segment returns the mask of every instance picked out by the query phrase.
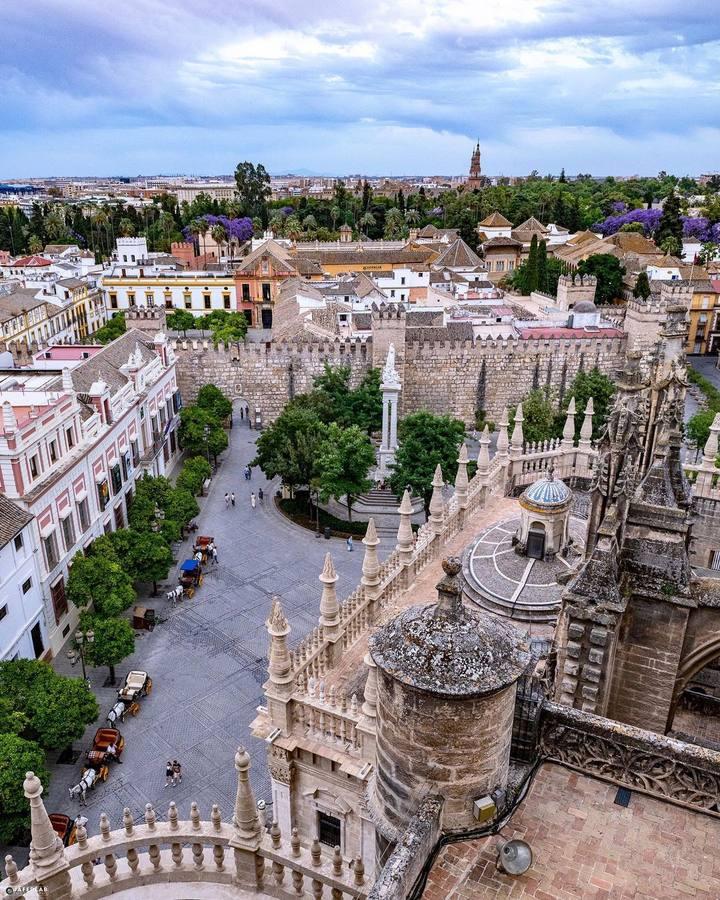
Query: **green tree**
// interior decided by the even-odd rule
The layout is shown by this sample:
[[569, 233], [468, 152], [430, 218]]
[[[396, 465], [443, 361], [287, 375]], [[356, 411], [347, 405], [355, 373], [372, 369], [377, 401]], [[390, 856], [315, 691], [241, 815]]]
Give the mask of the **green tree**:
[[208, 411], [197, 406], [189, 406], [181, 409], [180, 413], [181, 421], [179, 436], [182, 447], [189, 454], [195, 456], [212, 454], [217, 461], [217, 455], [225, 450], [228, 445], [228, 437], [216, 416]]
[[525, 295], [529, 295], [538, 288], [538, 247], [537, 234], [532, 236], [528, 259], [525, 263], [524, 273], [522, 277], [521, 292]]
[[199, 512], [199, 505], [190, 491], [180, 488], [175, 488], [171, 493], [165, 506], [166, 518], [166, 527], [171, 527], [170, 523], [176, 523], [175, 532], [172, 539], [176, 540], [186, 526]]
[[630, 222], [622, 225], [619, 230], [624, 233], [633, 233], [644, 234], [645, 229], [642, 223], [638, 222]]
[[349, 366], [331, 366], [326, 362], [323, 374], [315, 378], [313, 391], [307, 396], [307, 400], [317, 413], [321, 420], [327, 424], [335, 422], [345, 428], [355, 424], [370, 433], [379, 429], [382, 421], [382, 399], [380, 387], [381, 374], [379, 368], [371, 369], [364, 377], [356, 389], [350, 389], [351, 370]]
[[97, 343], [106, 344], [125, 333], [126, 329], [125, 317], [123, 312], [115, 312], [107, 323], [92, 334], [92, 340]]
[[639, 273], [636, 284], [633, 290], [633, 297], [647, 300], [651, 293], [651, 288], [646, 270]]
[[219, 223], [211, 227], [211, 235], [218, 248], [218, 262], [222, 255], [222, 248], [227, 243], [229, 235], [227, 229], [221, 224]]
[[186, 460], [180, 473], [176, 481], [176, 486], [181, 489], [189, 491], [192, 495], [197, 495], [201, 493], [206, 479], [210, 478], [212, 470], [209, 464], [205, 458], [200, 456], [193, 456]]
[[97, 701], [82, 679], [57, 675], [47, 662], [36, 660], [19, 659], [0, 663], [0, 695], [9, 698], [14, 708], [26, 717], [27, 725], [21, 736], [30, 740], [36, 740], [45, 750], [63, 750], [81, 737], [87, 725], [97, 718], [99, 709]]
[[211, 331], [213, 341], [216, 347], [219, 343], [229, 343], [243, 340], [247, 332], [247, 320], [244, 314], [225, 310], [216, 310], [202, 318], [202, 327], [207, 328]]
[[213, 384], [208, 383], [202, 386], [199, 391], [196, 402], [197, 406], [210, 412], [220, 421], [227, 419], [232, 414], [232, 403], [225, 395], [222, 391]]
[[664, 252], [681, 258], [682, 252], [683, 224], [681, 219], [680, 198], [673, 189], [666, 198], [663, 207], [663, 211], [654, 239], [657, 245], [662, 248]]
[[135, 225], [131, 219], [127, 218], [122, 218], [119, 223], [119, 230], [120, 236], [125, 237], [130, 237], [134, 236], [136, 232]]
[[92, 666], [107, 666], [109, 670], [109, 678], [110, 684], [115, 685], [115, 667], [135, 651], [135, 635], [132, 627], [126, 619], [114, 617], [108, 619], [87, 615], [81, 617], [81, 626], [83, 630], [92, 629], [94, 633], [94, 641], [84, 644], [84, 651], [86, 659]]
[[280, 476], [284, 484], [291, 488], [311, 484], [316, 473], [317, 456], [324, 439], [326, 427], [319, 418], [315, 410], [305, 401], [297, 402], [297, 399], [288, 403], [277, 419], [260, 434], [256, 444], [256, 456], [252, 464], [260, 467], [268, 479]]
[[327, 428], [324, 440], [319, 448], [316, 464], [316, 483], [323, 501], [332, 496], [339, 501], [344, 495], [348, 510], [348, 519], [352, 522], [352, 504], [358, 495], [367, 490], [372, 485], [367, 476], [368, 471], [375, 463], [375, 450], [366, 432], [356, 425], [344, 428], [332, 422]]
[[576, 425], [575, 437], [579, 440], [583, 419], [583, 414], [589, 399], [593, 397], [593, 439], [597, 439], [602, 431], [610, 411], [616, 389], [616, 384], [596, 367], [588, 372], [578, 372], [566, 391], [558, 416], [556, 433], [559, 437], [562, 432], [569, 403], [571, 397], [575, 397], [576, 411], [575, 421]]
[[698, 257], [700, 264], [705, 266], [717, 259], [720, 254], [720, 245], [711, 241], [709, 241], [702, 244]]
[[172, 330], [178, 331], [182, 331], [185, 336], [187, 329], [192, 329], [196, 327], [196, 317], [190, 312], [183, 309], [177, 309], [167, 314], [166, 321], [167, 327]]
[[116, 616], [135, 602], [136, 596], [131, 579], [121, 564], [115, 559], [98, 552], [91, 552], [87, 557], [80, 552], [74, 557], [70, 571], [67, 587], [68, 599], [80, 608], [93, 608], [98, 615], [105, 617]]
[[426, 411], [419, 411], [408, 415], [400, 421], [398, 430], [399, 444], [390, 481], [393, 492], [399, 497], [407, 486], [411, 487], [413, 492], [423, 497], [427, 510], [432, 492], [432, 480], [436, 466], [440, 463], [445, 479], [453, 479], [456, 473], [458, 452], [465, 430], [463, 422], [446, 415], [438, 416]]
[[267, 222], [267, 203], [271, 195], [270, 177], [263, 165], [246, 161], [238, 164], [234, 173], [240, 206], [243, 215], [251, 217], [259, 217], [265, 226]]
[[690, 418], [686, 425], [686, 435], [688, 439], [696, 448], [696, 456], [703, 451], [710, 434], [710, 428], [714, 420], [716, 413], [713, 409], [706, 409], [698, 412]]
[[[130, 575], [134, 581], [153, 584], [153, 596], [157, 595], [157, 581], [167, 579], [170, 568], [174, 562], [171, 550], [162, 534], [151, 531], [137, 531], [127, 528], [126, 533], [129, 538], [128, 554], [125, 560]], [[172, 497], [179, 493], [185, 495], [186, 491], [174, 491]], [[174, 517], [168, 512], [168, 517], [175, 522]]]
[[[548, 440], [555, 436], [555, 410], [552, 402], [543, 389], [537, 388], [530, 391], [522, 400], [523, 408], [523, 435], [526, 442], [535, 442]], [[509, 427], [508, 431], [511, 435], [515, 422], [515, 410], [510, 415]]]
[[396, 240], [402, 237], [405, 225], [403, 213], [397, 207], [392, 207], [385, 215], [384, 238], [390, 240]]
[[547, 292], [548, 288], [548, 267], [547, 246], [545, 240], [539, 242], [537, 254], [537, 280], [538, 290], [542, 292]]
[[0, 733], [0, 842], [6, 845], [12, 845], [16, 843], [27, 843], [30, 819], [28, 804], [22, 790], [22, 784], [28, 771], [33, 771], [47, 789], [50, 779], [46, 764], [44, 753], [37, 743], [21, 738], [14, 734]]
[[616, 257], [611, 254], [596, 254], [580, 262], [577, 270], [580, 275], [594, 275], [597, 279], [596, 300], [597, 304], [610, 304], [622, 296], [623, 280], [625, 268]]

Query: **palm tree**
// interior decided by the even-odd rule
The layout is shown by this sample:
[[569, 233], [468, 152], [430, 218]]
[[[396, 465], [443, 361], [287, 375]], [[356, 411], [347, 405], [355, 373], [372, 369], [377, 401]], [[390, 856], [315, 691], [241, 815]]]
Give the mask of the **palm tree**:
[[121, 236], [126, 237], [131, 237], [135, 235], [135, 226], [131, 219], [127, 218], [121, 218], [119, 224], [119, 231]]
[[340, 217], [341, 213], [340, 209], [337, 205], [333, 205], [330, 210], [330, 218], [331, 216], [333, 230], [335, 230], [336, 221]]
[[218, 247], [218, 262], [220, 262], [220, 258], [222, 254], [222, 248], [228, 239], [228, 233], [226, 227], [219, 223], [210, 228], [211, 235]]
[[313, 214], [309, 214], [302, 219], [302, 224], [305, 230], [316, 230], [318, 226], [317, 225], [317, 221]]
[[406, 211], [405, 215], [405, 219], [408, 224], [417, 224], [420, 218], [419, 213], [416, 209], [411, 208]]
[[277, 213], [271, 217], [269, 224], [272, 231], [274, 235], [278, 236], [282, 235], [284, 227], [285, 221], [284, 217], [281, 214]]
[[376, 223], [376, 219], [372, 213], [368, 211], [359, 219], [359, 224], [362, 228], [367, 229], [374, 227]]

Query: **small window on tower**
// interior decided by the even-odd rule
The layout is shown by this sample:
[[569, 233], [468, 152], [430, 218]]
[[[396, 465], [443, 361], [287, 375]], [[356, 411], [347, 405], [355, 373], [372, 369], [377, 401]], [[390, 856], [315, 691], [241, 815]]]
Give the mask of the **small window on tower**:
[[318, 838], [320, 842], [330, 847], [341, 846], [341, 824], [338, 818], [323, 812], [318, 812]]

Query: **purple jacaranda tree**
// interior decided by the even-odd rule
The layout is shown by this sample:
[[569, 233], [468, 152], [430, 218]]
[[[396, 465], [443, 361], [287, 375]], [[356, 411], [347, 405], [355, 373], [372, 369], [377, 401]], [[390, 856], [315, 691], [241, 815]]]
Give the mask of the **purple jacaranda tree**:
[[[206, 214], [200, 217], [211, 228], [216, 225], [222, 225], [225, 229], [228, 235], [228, 239], [236, 243], [240, 244], [245, 242], [251, 238], [253, 234], [253, 226], [252, 221], [249, 217], [233, 218], [222, 215], [218, 216], [210, 214]], [[189, 225], [181, 230], [185, 240], [191, 242], [195, 242], [195, 238]]]
[[[592, 226], [592, 230], [601, 233], [604, 237], [614, 234], [620, 230], [623, 225], [637, 222], [643, 225], [645, 236], [652, 236], [657, 229], [662, 215], [662, 209], [633, 209], [622, 214], [607, 217], [604, 221], [596, 223]], [[701, 241], [713, 240], [712, 235], [713, 229], [706, 218], [681, 216], [684, 237]]]

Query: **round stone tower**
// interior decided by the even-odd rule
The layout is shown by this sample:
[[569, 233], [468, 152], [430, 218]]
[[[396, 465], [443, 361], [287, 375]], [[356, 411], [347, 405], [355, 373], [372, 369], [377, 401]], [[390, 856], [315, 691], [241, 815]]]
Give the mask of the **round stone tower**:
[[507, 785], [516, 682], [530, 664], [530, 646], [512, 625], [462, 604], [461, 560], [453, 557], [443, 562], [445, 575], [438, 585], [438, 602], [408, 608], [370, 637], [370, 652], [377, 667], [377, 759], [373, 806], [395, 833], [407, 824], [422, 797], [436, 793], [444, 797], [443, 828], [451, 830], [477, 826], [473, 813], [473, 801]]

